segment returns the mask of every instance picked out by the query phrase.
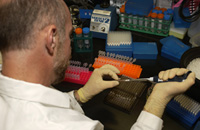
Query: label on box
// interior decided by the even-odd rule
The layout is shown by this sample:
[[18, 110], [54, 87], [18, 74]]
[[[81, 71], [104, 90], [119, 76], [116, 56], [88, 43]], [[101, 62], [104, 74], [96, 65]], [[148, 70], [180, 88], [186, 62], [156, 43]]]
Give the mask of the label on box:
[[109, 16], [104, 16], [100, 14], [92, 14], [90, 27], [90, 31], [96, 32], [105, 33], [107, 34], [109, 31], [110, 27], [111, 17]]

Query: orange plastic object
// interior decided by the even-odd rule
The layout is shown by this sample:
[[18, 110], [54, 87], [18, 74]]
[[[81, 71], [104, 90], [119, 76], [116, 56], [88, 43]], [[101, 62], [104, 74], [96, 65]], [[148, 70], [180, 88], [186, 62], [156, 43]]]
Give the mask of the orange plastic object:
[[82, 34], [82, 28], [76, 28], [75, 31], [76, 34]]
[[156, 18], [157, 17], [157, 13], [151, 13], [151, 18]]
[[125, 13], [125, 8], [121, 7], [120, 9], [120, 13]]
[[159, 19], [163, 19], [164, 18], [164, 14], [158, 14], [157, 17]]
[[163, 14], [164, 12], [168, 10], [165, 8], [161, 8], [160, 11], [161, 9]]
[[109, 64], [114, 66], [120, 70], [120, 74], [118, 75], [123, 75], [136, 79], [140, 77], [142, 70], [141, 66], [140, 65], [136, 65], [126, 61], [118, 60], [116, 59], [103, 56], [98, 56], [100, 57], [96, 58], [94, 63], [92, 67], [95, 68], [99, 68], [106, 64]]
[[160, 10], [160, 7], [156, 7], [153, 9]]
[[120, 13], [125, 13], [125, 5], [122, 5], [120, 9]]

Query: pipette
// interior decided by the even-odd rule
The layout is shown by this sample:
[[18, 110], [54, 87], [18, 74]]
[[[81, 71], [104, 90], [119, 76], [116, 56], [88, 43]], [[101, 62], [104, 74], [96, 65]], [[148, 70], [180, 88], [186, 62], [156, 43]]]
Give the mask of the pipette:
[[138, 81], [143, 81], [158, 82], [169, 82], [173, 81], [176, 82], [180, 82], [184, 81], [191, 72], [192, 71], [188, 71], [187, 73], [181, 76], [175, 76], [174, 78], [170, 79], [169, 79], [166, 81], [164, 81], [158, 78], [158, 76], [156, 76], [148, 78], [142, 78], [136, 79], [130, 78], [132, 79], [128, 78], [124, 79], [119, 79], [115, 81], [119, 81], [125, 82]]

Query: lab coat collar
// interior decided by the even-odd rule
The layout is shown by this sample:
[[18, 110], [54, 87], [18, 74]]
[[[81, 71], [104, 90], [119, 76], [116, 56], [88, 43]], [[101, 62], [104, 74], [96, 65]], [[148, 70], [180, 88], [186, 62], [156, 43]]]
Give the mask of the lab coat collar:
[[25, 100], [33, 102], [37, 102], [47, 105], [59, 107], [69, 108], [70, 107], [70, 103], [69, 98], [65, 97], [68, 96], [70, 96], [55, 89], [48, 87], [44, 86], [40, 84], [31, 83], [11, 78], [5, 76], [0, 73], [0, 94], [4, 95], [21, 100]]

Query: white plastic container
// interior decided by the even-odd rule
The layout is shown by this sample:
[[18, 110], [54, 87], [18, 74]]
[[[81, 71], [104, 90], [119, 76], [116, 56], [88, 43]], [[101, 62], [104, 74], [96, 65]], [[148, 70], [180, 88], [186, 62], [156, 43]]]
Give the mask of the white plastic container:
[[189, 29], [188, 30], [188, 36], [191, 38], [197, 34], [198, 33], [200, 33], [200, 18], [199, 16], [198, 20], [197, 20], [192, 23], [191, 24]]
[[192, 47], [196, 47], [200, 46], [200, 39], [199, 41], [200, 37], [200, 32], [191, 37], [190, 41], [189, 41], [192, 45]]

